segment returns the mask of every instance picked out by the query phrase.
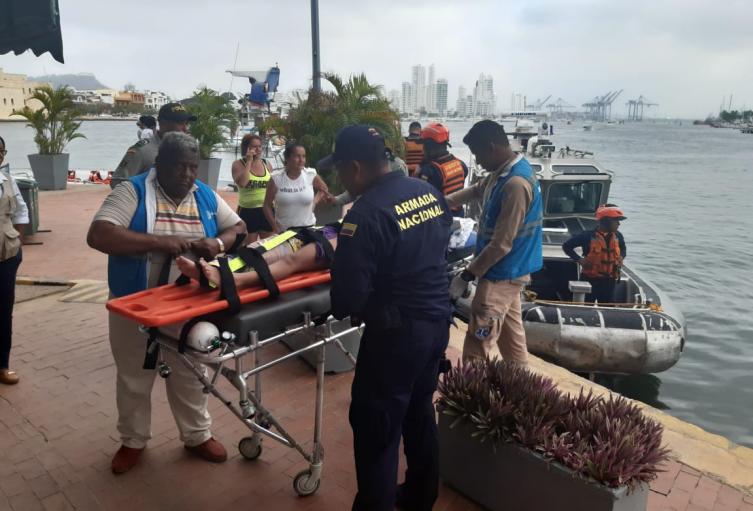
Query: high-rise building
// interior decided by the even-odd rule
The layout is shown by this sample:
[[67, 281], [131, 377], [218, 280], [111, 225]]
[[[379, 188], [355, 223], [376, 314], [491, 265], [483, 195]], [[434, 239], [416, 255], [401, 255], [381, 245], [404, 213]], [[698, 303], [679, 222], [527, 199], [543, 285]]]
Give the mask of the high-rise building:
[[496, 112], [496, 99], [493, 86], [493, 77], [490, 75], [485, 75], [481, 73], [474, 89], [473, 96], [473, 114], [479, 116], [493, 116]]
[[511, 111], [515, 112], [516, 111], [524, 111], [526, 108], [526, 99], [524, 95], [517, 93], [513, 93], [511, 99]]
[[461, 117], [466, 115], [466, 89], [462, 86], [458, 86], [458, 92], [455, 111], [457, 116], [461, 116]]
[[415, 112], [415, 96], [413, 90], [413, 86], [408, 82], [403, 82], [402, 84], [401, 105], [400, 109], [401, 113], [406, 113], [410, 114]]
[[438, 79], [434, 88], [435, 106], [436, 106], [435, 111], [441, 116], [446, 115], [448, 103], [448, 84], [446, 79]]
[[394, 89], [389, 91], [388, 96], [387, 96], [391, 106], [393, 109], [399, 112], [402, 111], [401, 98], [400, 91]]
[[414, 107], [414, 111], [419, 111], [427, 108], [426, 97], [426, 68], [420, 64], [412, 67], [412, 83], [411, 83], [415, 100], [413, 103]]
[[436, 112], [437, 110], [436, 106], [435, 89], [435, 68], [434, 64], [429, 65], [428, 78], [428, 82], [426, 86], [426, 105], [425, 107], [428, 112]]

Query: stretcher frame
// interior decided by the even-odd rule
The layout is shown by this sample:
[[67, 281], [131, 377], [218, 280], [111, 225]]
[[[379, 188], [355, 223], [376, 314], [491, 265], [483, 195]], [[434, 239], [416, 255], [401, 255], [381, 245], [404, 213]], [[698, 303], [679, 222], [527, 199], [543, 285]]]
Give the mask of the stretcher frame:
[[[151, 348], [167, 349], [176, 355], [204, 386], [204, 392], [216, 396], [242, 422], [251, 430], [252, 434], [239, 440], [238, 449], [243, 457], [249, 460], [257, 459], [262, 454], [262, 437], [266, 436], [300, 453], [305, 460], [309, 462], [309, 467], [298, 473], [293, 480], [293, 488], [299, 496], [313, 495], [320, 486], [324, 455], [322, 440], [325, 348], [327, 344], [335, 344], [355, 367], [356, 359], [343, 345], [340, 339], [350, 334], [361, 330], [361, 326], [348, 328], [338, 333], [333, 332], [332, 326], [335, 319], [329, 316], [323, 326], [324, 335], [313, 320], [310, 312], [303, 312], [303, 323], [260, 341], [257, 330], [249, 332], [248, 344], [238, 343], [235, 335], [229, 332], [223, 332], [219, 347], [208, 354], [188, 348], [181, 354], [177, 340], [159, 331]], [[311, 350], [317, 350], [315, 403], [313, 445], [310, 453], [287, 432], [271, 412], [262, 403], [262, 372]], [[309, 345], [291, 352], [265, 363], [260, 363], [259, 352], [264, 348], [281, 341], [286, 337], [301, 332], [308, 333], [312, 341]], [[240, 392], [237, 404], [227, 397], [216, 385], [220, 374]], [[164, 379], [169, 377], [171, 370], [159, 354], [158, 359], [158, 372]], [[245, 356], [251, 356], [253, 368], [249, 370], [243, 369]], [[247, 380], [253, 376], [253, 388], [249, 388]], [[204, 367], [212, 374], [205, 374]]]

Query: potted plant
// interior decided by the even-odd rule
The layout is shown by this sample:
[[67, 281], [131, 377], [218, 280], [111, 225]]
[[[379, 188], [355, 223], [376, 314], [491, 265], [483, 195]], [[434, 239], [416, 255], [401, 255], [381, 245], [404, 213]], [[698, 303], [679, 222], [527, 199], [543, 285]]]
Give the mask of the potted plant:
[[26, 105], [22, 110], [15, 110], [13, 114], [23, 117], [28, 121], [28, 126], [35, 130], [34, 140], [38, 148], [38, 154], [27, 155], [40, 190], [58, 190], [66, 188], [69, 159], [69, 154], [63, 152], [66, 146], [71, 140], [78, 138], [86, 138], [79, 131], [81, 124], [77, 119], [78, 113], [73, 102], [73, 94], [70, 88], [62, 87], [54, 89], [48, 85], [37, 87], [29, 100], [36, 100], [41, 104], [41, 108], [35, 110]]
[[212, 153], [228, 141], [228, 133], [236, 131], [239, 123], [237, 113], [232, 105], [231, 97], [205, 87], [200, 87], [186, 103], [186, 108], [198, 119], [189, 125], [189, 132], [198, 141], [200, 156], [198, 179], [216, 190], [218, 183], [221, 162], [221, 158], [212, 158]]
[[490, 510], [532, 510], [555, 509], [562, 511], [642, 510], [646, 508], [649, 481], [656, 477], [659, 464], [666, 459], [668, 451], [661, 446], [662, 426], [644, 415], [636, 405], [621, 397], [595, 398], [591, 392], [574, 397], [561, 393], [552, 380], [495, 359], [465, 363], [452, 369], [440, 382], [438, 405], [439, 412], [440, 474], [446, 483]]

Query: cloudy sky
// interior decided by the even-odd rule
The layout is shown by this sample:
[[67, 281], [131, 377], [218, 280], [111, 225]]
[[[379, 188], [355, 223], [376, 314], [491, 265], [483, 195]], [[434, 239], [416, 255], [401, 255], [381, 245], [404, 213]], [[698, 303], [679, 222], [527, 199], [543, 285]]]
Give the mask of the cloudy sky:
[[[413, 64], [436, 65], [436, 77], [448, 79], [451, 108], [460, 85], [471, 88], [480, 72], [493, 74], [499, 107], [509, 107], [511, 92], [524, 93], [530, 101], [552, 94], [576, 105], [612, 90], [625, 89], [612, 110], [623, 114], [625, 100], [643, 95], [661, 105], [654, 111], [661, 116], [700, 117], [718, 109], [723, 97], [734, 93], [733, 106], [753, 108], [753, 0], [420, 0], [404, 1], [320, 0], [322, 70], [345, 74], [361, 72], [390, 91], [409, 79]], [[66, 64], [58, 64], [47, 55], [37, 59], [32, 54], [0, 56], [0, 68], [27, 74], [92, 72], [107, 86], [120, 88], [129, 81], [140, 88], [161, 89], [176, 97], [186, 97], [199, 83], [227, 91], [231, 78], [224, 71], [232, 67], [239, 42], [238, 68], [262, 69], [279, 62], [283, 89], [309, 87], [311, 74], [309, 1], [305, 0], [158, 0], [131, 0], [124, 2], [93, 0], [60, 0]], [[234, 89], [239, 90], [243, 83], [236, 79]]]

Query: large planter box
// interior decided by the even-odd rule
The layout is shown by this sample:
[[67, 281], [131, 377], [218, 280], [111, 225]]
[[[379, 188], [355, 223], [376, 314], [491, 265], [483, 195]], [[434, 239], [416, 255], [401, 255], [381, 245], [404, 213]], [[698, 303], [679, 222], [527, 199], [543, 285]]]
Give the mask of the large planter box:
[[216, 158], [211, 158], [207, 160], [200, 160], [197, 173], [197, 178], [211, 188], [216, 190], [218, 183], [221, 164], [222, 159]]
[[649, 487], [645, 484], [629, 492], [626, 486], [614, 489], [585, 480], [576, 476], [567, 468], [557, 463], [551, 462], [536, 454], [515, 444], [504, 444], [494, 447], [471, 436], [473, 429], [468, 423], [460, 423], [450, 429], [453, 419], [443, 414], [439, 415], [440, 476], [446, 483], [482, 506], [493, 511], [537, 511], [546, 510], [569, 511], [642, 511], [646, 509]]
[[28, 156], [31, 168], [40, 190], [61, 190], [66, 189], [67, 183], [67, 176], [69, 161], [69, 154], [44, 155], [40, 154], [33, 154]]

